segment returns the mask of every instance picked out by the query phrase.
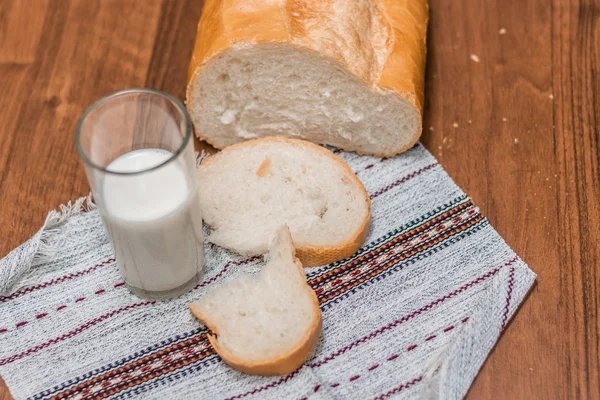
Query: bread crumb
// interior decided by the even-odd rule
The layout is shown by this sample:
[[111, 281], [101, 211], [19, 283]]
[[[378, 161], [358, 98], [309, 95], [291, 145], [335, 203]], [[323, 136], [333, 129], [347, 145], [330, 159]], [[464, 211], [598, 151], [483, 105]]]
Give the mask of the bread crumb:
[[518, 138], [515, 138], [514, 141], [515, 144], [518, 144], [519, 141]]
[[549, 96], [549, 99], [553, 99], [554, 98], [553, 94], [549, 94], [548, 98]]
[[447, 136], [446, 138], [445, 136], [443, 139], [443, 144], [446, 144], [448, 140]]
[[499, 34], [502, 35], [506, 34], [507, 30], [505, 28], [501, 28], [499, 31]]
[[435, 130], [434, 129], [433, 126], [430, 126], [429, 129], [431, 131]]
[[471, 54], [470, 59], [477, 63], [481, 62], [480, 61], [480, 60], [478, 56], [474, 54]]
[[470, 124], [473, 122], [469, 119], [468, 122]]
[[502, 120], [504, 122], [508, 121], [509, 120], [505, 117], [503, 117]]
[[454, 128], [458, 128], [459, 127], [458, 123], [454, 122], [453, 125]]

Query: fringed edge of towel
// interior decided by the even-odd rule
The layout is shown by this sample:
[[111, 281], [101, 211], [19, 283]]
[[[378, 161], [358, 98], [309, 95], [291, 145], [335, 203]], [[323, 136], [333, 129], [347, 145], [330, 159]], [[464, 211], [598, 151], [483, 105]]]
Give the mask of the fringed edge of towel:
[[58, 228], [70, 218], [75, 215], [85, 212], [95, 210], [97, 207], [93, 200], [92, 193], [89, 194], [74, 201], [70, 201], [66, 204], [61, 204], [57, 210], [53, 210], [49, 212], [43, 225], [39, 232], [40, 235], [38, 248], [32, 260], [31, 264], [44, 261], [54, 256], [55, 252], [48, 243], [50, 238], [58, 232]]
[[87, 212], [96, 209], [91, 193], [86, 196], [59, 206], [57, 210], [50, 211], [47, 216], [43, 225], [37, 233], [27, 241], [12, 251], [4, 258], [0, 262], [0, 295], [6, 296], [18, 288], [17, 282], [22, 281], [29, 273], [33, 265], [42, 263], [46, 260], [52, 258], [56, 250], [52, 248], [49, 244], [53, 236], [57, 234], [61, 225], [74, 216], [83, 212]]

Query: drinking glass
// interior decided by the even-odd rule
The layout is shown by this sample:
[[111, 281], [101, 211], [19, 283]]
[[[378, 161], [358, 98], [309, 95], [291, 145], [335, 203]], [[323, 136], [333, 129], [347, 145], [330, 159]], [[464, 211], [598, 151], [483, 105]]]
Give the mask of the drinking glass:
[[175, 98], [165, 93], [149, 89], [132, 89], [114, 93], [99, 100], [85, 111], [76, 128], [76, 146], [83, 164], [96, 203], [115, 253], [116, 262], [128, 288], [139, 297], [154, 299], [166, 299], [178, 296], [192, 289], [203, 275], [205, 262], [202, 225], [196, 179], [191, 120], [184, 106]]

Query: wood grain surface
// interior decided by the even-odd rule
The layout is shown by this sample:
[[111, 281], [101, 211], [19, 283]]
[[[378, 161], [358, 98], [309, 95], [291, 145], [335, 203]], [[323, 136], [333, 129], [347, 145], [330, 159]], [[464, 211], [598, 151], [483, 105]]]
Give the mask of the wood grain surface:
[[[424, 143], [457, 182], [470, 195], [504, 238], [538, 275], [537, 283], [481, 370], [468, 395], [472, 399], [600, 399], [600, 350], [599, 346], [600, 258], [600, 0], [430, 0]], [[201, 0], [0, 0], [0, 206], [0, 257], [30, 237], [42, 224], [48, 210], [88, 193], [88, 186], [73, 143], [75, 125], [83, 110], [98, 98], [116, 90], [133, 87], [153, 87], [183, 98], [188, 63], [202, 6]], [[0, 399], [8, 398], [5, 385], [0, 381]]]

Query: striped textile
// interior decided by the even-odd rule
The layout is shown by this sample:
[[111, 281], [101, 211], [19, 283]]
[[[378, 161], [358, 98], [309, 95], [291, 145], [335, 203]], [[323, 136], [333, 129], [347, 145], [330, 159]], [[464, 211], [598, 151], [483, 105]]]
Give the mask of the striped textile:
[[261, 267], [260, 257], [244, 258], [207, 243], [207, 271], [203, 282], [182, 298], [161, 302], [142, 300], [129, 293], [119, 275], [97, 211], [82, 212], [82, 200], [51, 215], [43, 229], [0, 262], [0, 289], [18, 281], [0, 295], [0, 373], [16, 398], [51, 399], [157, 398], [255, 399], [418, 398], [461, 398], [467, 391], [482, 363], [533, 283], [536, 275], [513, 253], [471, 201], [446, 174], [440, 165], [421, 145], [389, 160], [339, 152], [364, 183], [372, 199], [372, 226], [366, 243], [353, 257], [325, 266], [307, 269], [307, 279], [318, 295], [323, 316], [323, 332], [313, 357], [298, 370], [283, 377], [258, 377], [241, 374], [227, 367], [214, 352], [207, 341], [205, 328], [188, 312], [186, 304], [200, 297], [208, 287]]

